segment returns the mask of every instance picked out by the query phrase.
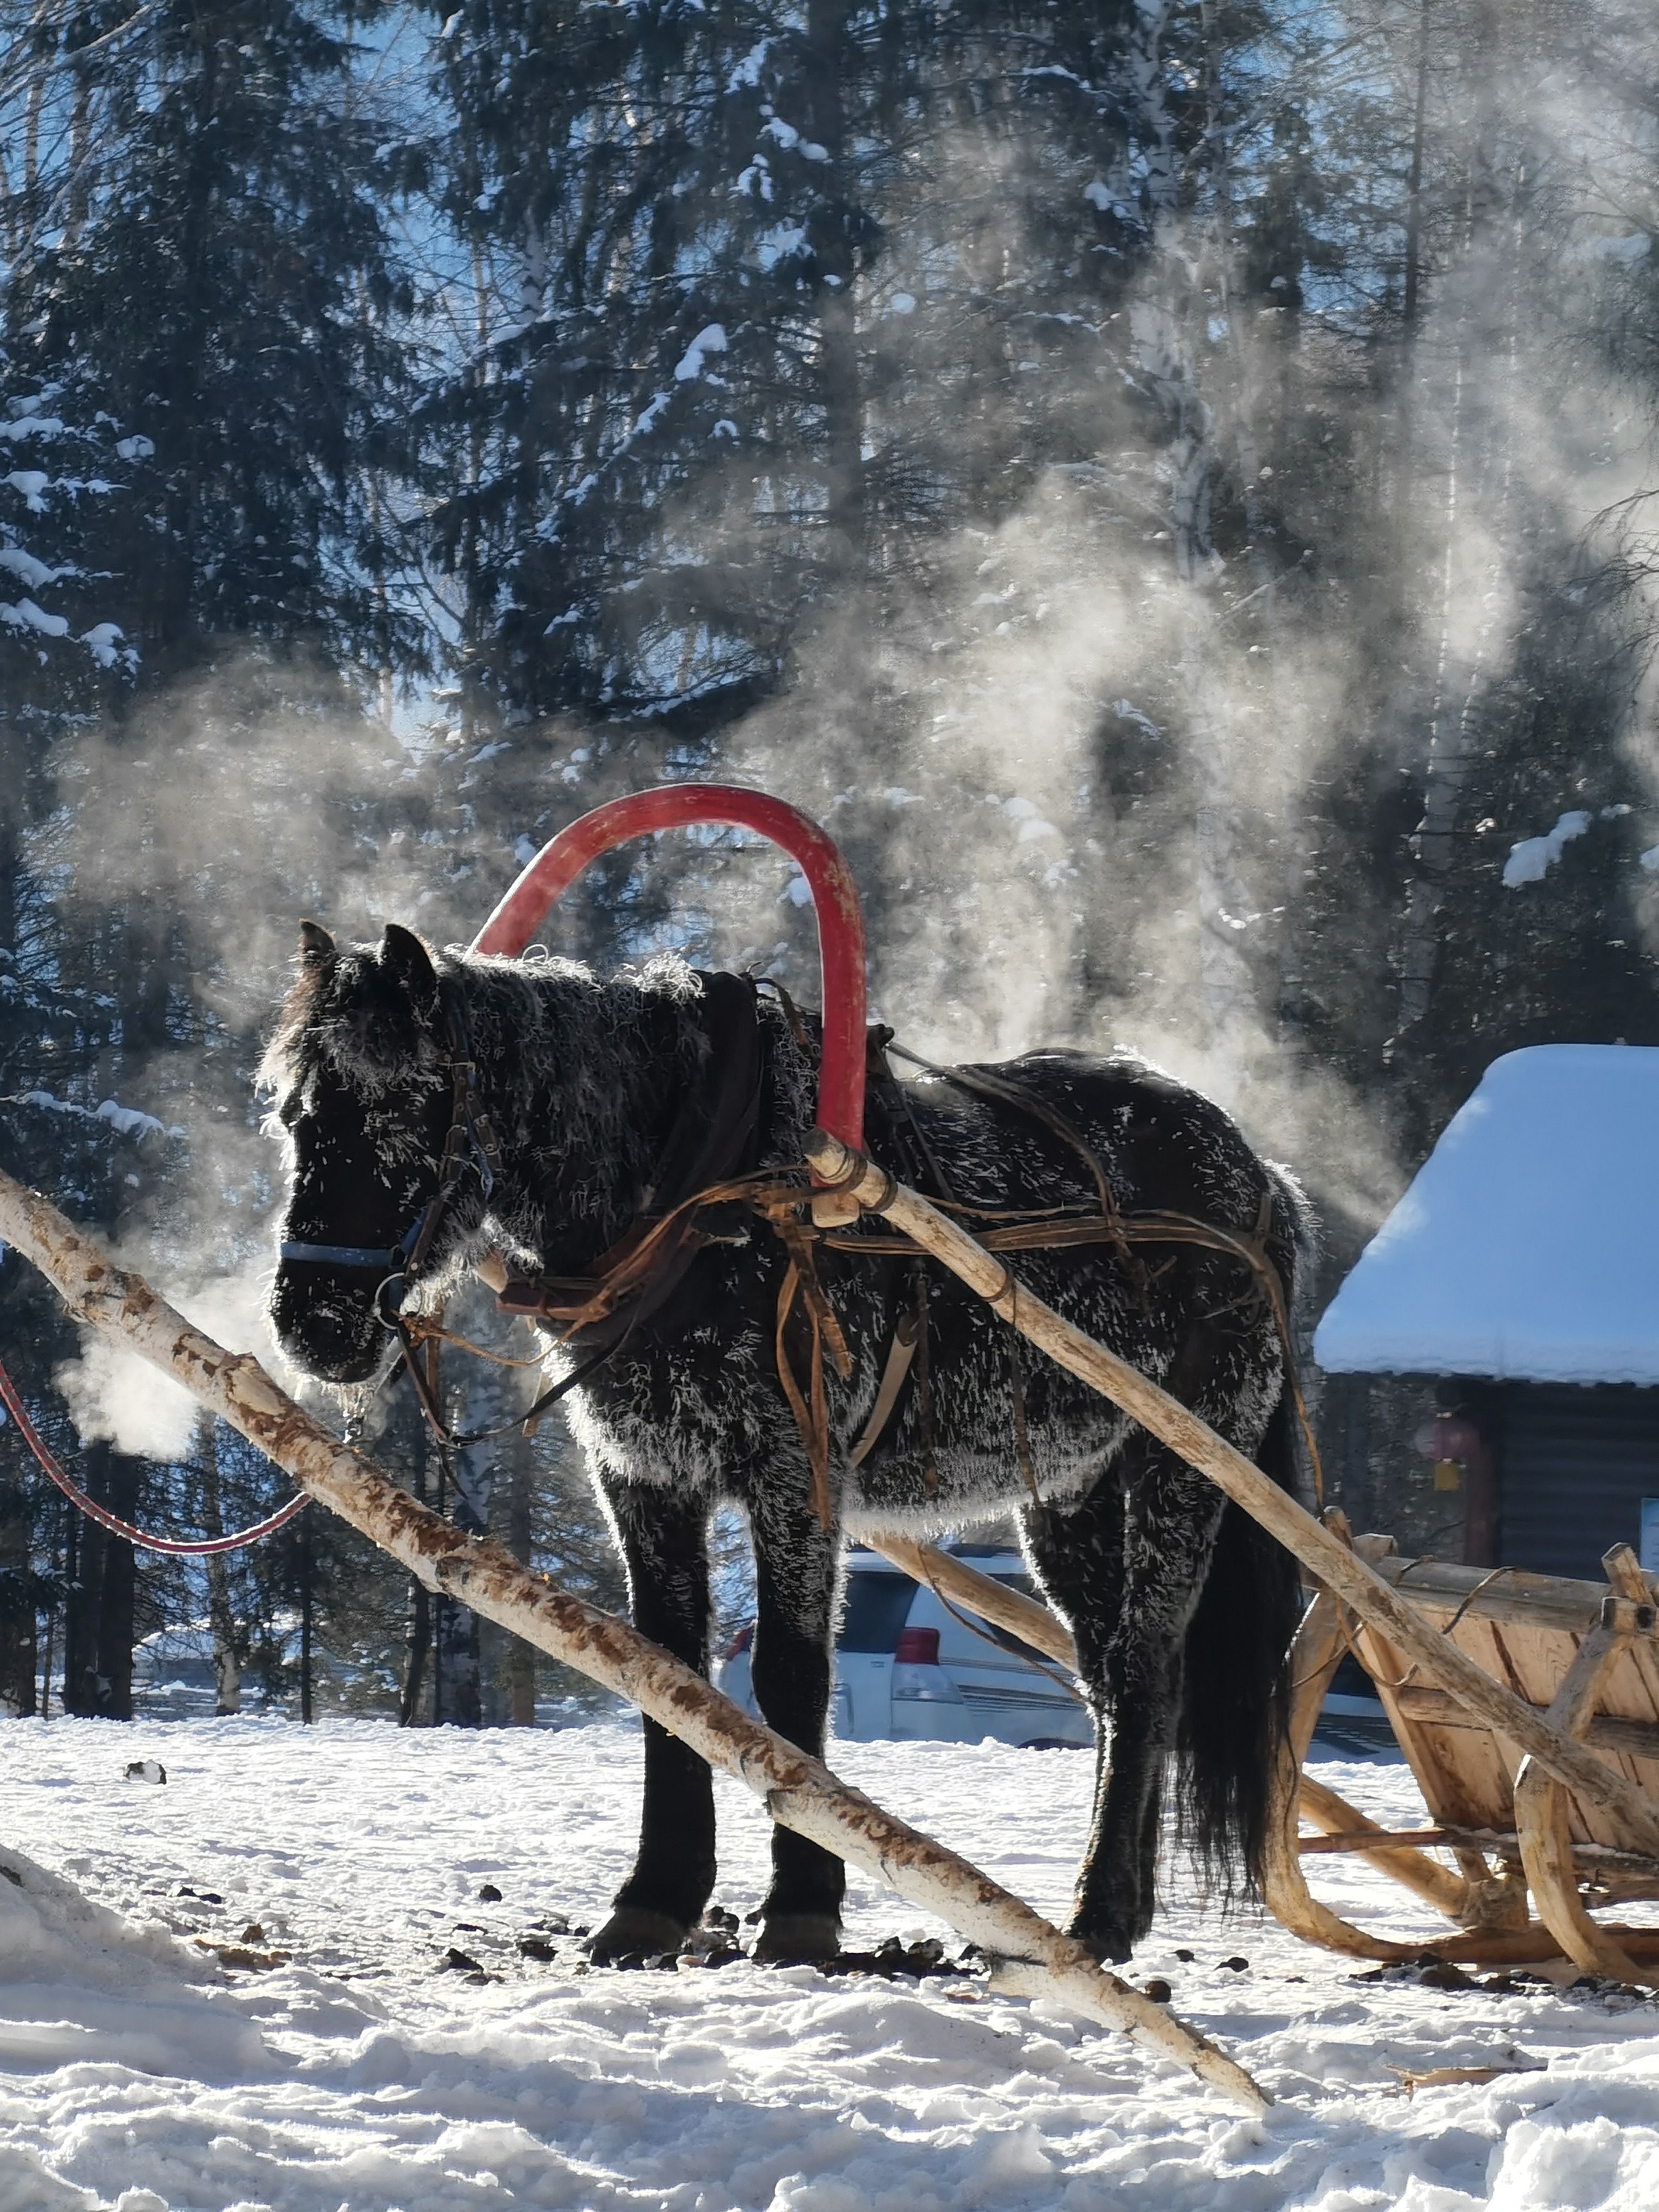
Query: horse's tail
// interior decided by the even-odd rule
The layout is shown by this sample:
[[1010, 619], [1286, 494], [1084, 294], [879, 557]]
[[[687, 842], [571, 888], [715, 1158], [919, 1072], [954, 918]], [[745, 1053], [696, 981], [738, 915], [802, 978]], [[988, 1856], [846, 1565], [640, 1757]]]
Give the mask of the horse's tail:
[[[1302, 1611], [1298, 1566], [1294, 1558], [1251, 1516], [1229, 1500], [1220, 1525], [1211, 1565], [1187, 1638], [1176, 1758], [1177, 1808], [1181, 1829], [1205, 1879], [1228, 1897], [1259, 1893], [1273, 1771], [1289, 1719], [1289, 1650]], [[1280, 1226], [1271, 1244], [1284, 1279], [1286, 1313], [1291, 1309], [1297, 1263], [1310, 1257], [1316, 1235], [1310, 1211], [1292, 1178], [1270, 1167]], [[1292, 1395], [1286, 1381], [1255, 1455], [1257, 1467], [1292, 1495], [1297, 1486], [1298, 1430]]]

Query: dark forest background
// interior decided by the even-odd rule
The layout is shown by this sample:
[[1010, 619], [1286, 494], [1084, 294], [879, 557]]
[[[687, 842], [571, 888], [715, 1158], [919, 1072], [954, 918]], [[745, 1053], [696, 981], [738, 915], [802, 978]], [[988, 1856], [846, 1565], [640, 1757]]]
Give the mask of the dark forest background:
[[[574, 815], [621, 789], [695, 775], [762, 782], [809, 807], [848, 848], [868, 901], [876, 1009], [920, 1050], [966, 1055], [1124, 1038], [1212, 1089], [1310, 1183], [1328, 1226], [1328, 1292], [1492, 1057], [1547, 1039], [1658, 1043], [1659, 815], [1652, 693], [1659, 307], [1659, 48], [1648, 9], [1613, 0], [824, 0], [445, 1], [0, 0], [0, 1158], [113, 1241], [222, 1334], [254, 1346], [279, 1158], [260, 1134], [252, 1074], [303, 913], [367, 935], [387, 915], [465, 941], [531, 853]], [[527, 1655], [410, 1590], [363, 1546], [315, 1514], [213, 1575], [141, 1560], [72, 1515], [0, 1428], [0, 1706], [27, 1712], [58, 1668], [71, 1711], [127, 1713], [134, 1643], [169, 1624], [206, 1623], [223, 1704], [299, 1696], [414, 1720], [526, 1720], [538, 1686]], [[79, 1336], [17, 1259], [0, 1259], [0, 1344], [50, 1437], [118, 1509], [178, 1531], [234, 1525], [275, 1499], [271, 1472]], [[616, 855], [556, 924], [559, 948], [611, 962], [666, 943], [814, 990], [810, 917], [776, 856], [735, 836]], [[471, 1460], [440, 1502], [611, 1604], [617, 1571], [561, 1428]], [[1364, 1513], [1395, 1418], [1333, 1381], [1320, 1411], [1334, 1484]], [[441, 1478], [403, 1413], [375, 1443], [428, 1496]], [[510, 1410], [510, 1382], [455, 1378], [469, 1415]]]

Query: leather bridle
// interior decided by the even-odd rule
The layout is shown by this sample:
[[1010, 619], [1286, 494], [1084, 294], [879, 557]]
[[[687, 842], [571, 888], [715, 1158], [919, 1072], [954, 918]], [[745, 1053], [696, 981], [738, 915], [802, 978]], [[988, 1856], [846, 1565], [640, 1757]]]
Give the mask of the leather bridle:
[[452, 1080], [451, 1120], [440, 1158], [437, 1186], [432, 1197], [419, 1209], [403, 1238], [389, 1248], [285, 1240], [279, 1247], [280, 1261], [376, 1273], [380, 1278], [374, 1296], [375, 1310], [389, 1327], [400, 1323], [404, 1304], [429, 1258], [438, 1234], [470, 1170], [477, 1173], [483, 1198], [489, 1199], [502, 1164], [493, 1127], [477, 1098], [476, 1071], [463, 1011], [455, 994], [444, 991], [440, 1000], [447, 1050], [442, 1065]]
[[427, 1325], [417, 1334], [403, 1309], [428, 1261], [440, 1231], [470, 1171], [477, 1174], [481, 1194], [487, 1202], [502, 1168], [497, 1139], [477, 1097], [476, 1069], [463, 1011], [455, 994], [443, 990], [440, 1001], [447, 1050], [442, 1065], [452, 1080], [451, 1119], [440, 1157], [437, 1186], [398, 1243], [388, 1248], [286, 1239], [279, 1247], [280, 1261], [372, 1273], [379, 1278], [373, 1301], [378, 1319], [398, 1338], [402, 1353], [380, 1385], [385, 1389], [405, 1370], [441, 1451], [489, 1440], [533, 1419], [592, 1372], [611, 1349], [583, 1362], [524, 1414], [493, 1428], [458, 1435], [443, 1420], [435, 1365], [443, 1330]]
[[502, 1170], [497, 1139], [480, 1103], [464, 1013], [453, 994], [441, 998], [452, 1085], [452, 1117], [441, 1156], [437, 1188], [397, 1245], [388, 1248], [288, 1240], [278, 1248], [281, 1261], [374, 1273], [376, 1316], [398, 1338], [403, 1355], [381, 1382], [386, 1389], [405, 1370], [440, 1449], [467, 1447], [534, 1424], [544, 1412], [623, 1349], [638, 1325], [661, 1308], [703, 1243], [691, 1217], [713, 1182], [746, 1158], [756, 1135], [760, 1082], [753, 987], [744, 980], [712, 975], [704, 985], [711, 1023], [710, 1092], [696, 1087], [687, 1095], [652, 1178], [652, 1194], [667, 1210], [659, 1218], [646, 1217], [594, 1262], [590, 1276], [507, 1284], [497, 1297], [501, 1311], [565, 1323], [567, 1341], [580, 1334], [594, 1348], [526, 1412], [491, 1428], [457, 1434], [444, 1421], [436, 1370], [440, 1345], [450, 1340], [441, 1327], [403, 1310], [469, 1171], [476, 1173], [486, 1201]]

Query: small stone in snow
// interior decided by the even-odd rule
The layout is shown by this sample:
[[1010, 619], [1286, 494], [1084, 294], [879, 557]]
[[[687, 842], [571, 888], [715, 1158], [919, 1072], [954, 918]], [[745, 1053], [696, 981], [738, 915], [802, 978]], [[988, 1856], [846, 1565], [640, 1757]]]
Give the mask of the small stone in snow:
[[167, 1778], [164, 1765], [159, 1760], [145, 1759], [129, 1762], [125, 1770], [125, 1778], [165, 1784]]
[[478, 1901], [487, 1903], [502, 1901], [502, 1892], [495, 1884], [487, 1882], [480, 1887], [477, 1894]]
[[1219, 1962], [1223, 1970], [1242, 1972], [1249, 1970], [1249, 1961], [1243, 1956], [1236, 1956]]
[[1170, 1984], [1164, 1978], [1156, 1977], [1148, 1980], [1145, 1985], [1144, 1993], [1154, 2003], [1166, 2004], [1171, 2002], [1173, 1994]]

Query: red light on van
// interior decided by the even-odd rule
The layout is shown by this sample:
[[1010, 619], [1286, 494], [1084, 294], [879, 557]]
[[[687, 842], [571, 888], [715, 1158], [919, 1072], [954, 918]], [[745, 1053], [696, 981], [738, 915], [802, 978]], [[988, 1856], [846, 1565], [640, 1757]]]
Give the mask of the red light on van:
[[740, 1628], [729, 1643], [723, 1655], [724, 1660], [730, 1661], [748, 1651], [751, 1644], [755, 1625], [751, 1621]]
[[895, 1664], [936, 1666], [939, 1663], [940, 1633], [937, 1628], [906, 1626], [900, 1633], [894, 1654]]

